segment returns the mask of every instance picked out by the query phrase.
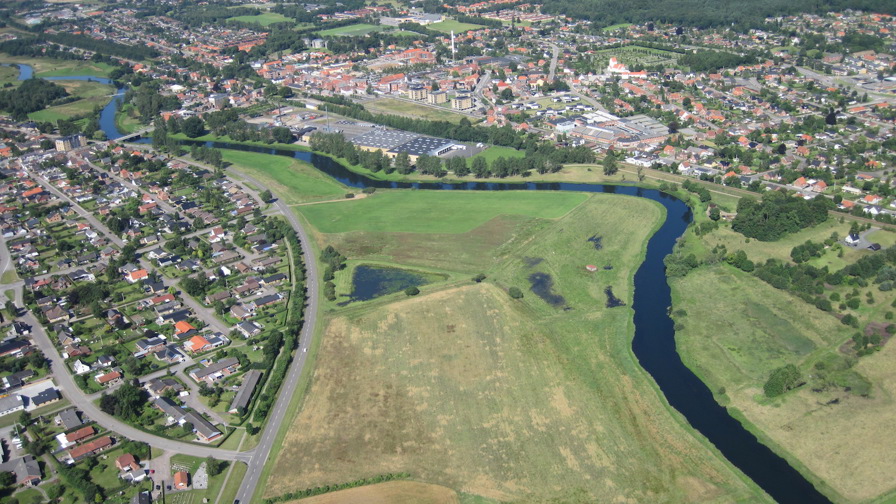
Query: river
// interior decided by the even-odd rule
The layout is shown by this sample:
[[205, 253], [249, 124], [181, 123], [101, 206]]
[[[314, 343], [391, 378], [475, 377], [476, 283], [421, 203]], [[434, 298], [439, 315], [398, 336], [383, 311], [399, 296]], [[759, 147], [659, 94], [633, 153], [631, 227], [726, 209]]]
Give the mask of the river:
[[[117, 128], [115, 122], [115, 117], [126, 89], [123, 87], [117, 89], [115, 94], [107, 105], [102, 110], [100, 116], [100, 129], [105, 132], [108, 139], [113, 140], [125, 136]], [[86, 75], [76, 75], [73, 76], [46, 77], [45, 80], [55, 80], [59, 81], [68, 80], [92, 81], [110, 85], [115, 85], [111, 79], [101, 77]], [[14, 65], [19, 69], [18, 80], [26, 80], [31, 78], [35, 75], [33, 69], [30, 65], [24, 64], [3, 64], [3, 66]]]
[[673, 322], [668, 313], [671, 302], [671, 291], [666, 279], [663, 259], [668, 255], [693, 219], [690, 208], [679, 199], [656, 190], [630, 186], [564, 183], [532, 183], [516, 184], [496, 182], [441, 183], [437, 182], [396, 182], [375, 180], [351, 171], [329, 157], [308, 152], [298, 152], [220, 142], [185, 142], [186, 145], [196, 145], [286, 156], [305, 161], [347, 186], [360, 189], [367, 187], [396, 189], [449, 190], [481, 190], [488, 191], [511, 190], [568, 191], [620, 194], [646, 198], [664, 205], [667, 213], [666, 221], [649, 240], [645, 260], [634, 276], [635, 291], [633, 303], [635, 330], [632, 348], [641, 366], [651, 375], [670, 404], [684, 416], [691, 425], [717, 447], [724, 456], [779, 503], [830, 503], [829, 499], [815, 489], [813, 485], [783, 459], [764, 445], [725, 409], [717, 403], [708, 387], [682, 362], [675, 345]]
[[[351, 171], [329, 157], [307, 152], [298, 152], [220, 142], [185, 142], [184, 144], [288, 156], [307, 162], [347, 186], [360, 189], [367, 187], [399, 189], [448, 190], [525, 190], [612, 193], [646, 198], [665, 206], [667, 219], [648, 242], [646, 258], [634, 276], [635, 291], [633, 303], [635, 330], [632, 346], [640, 365], [652, 376], [669, 403], [684, 416], [691, 425], [717, 447], [725, 457], [777, 501], [783, 503], [831, 503], [828, 499], [787, 462], [764, 445], [716, 402], [710, 390], [681, 360], [675, 345], [673, 322], [667, 313], [671, 304], [671, 291], [666, 279], [663, 258], [668, 255], [693, 219], [690, 208], [679, 199], [656, 190], [628, 186], [563, 183], [535, 183], [515, 184], [496, 182], [441, 183], [395, 182], [375, 180]], [[100, 123], [109, 140], [125, 136], [115, 127], [115, 116], [125, 89], [121, 88], [102, 112]], [[90, 80], [111, 84], [111, 80], [87, 76], [55, 78], [59, 80], [69, 79]], [[21, 80], [33, 76], [31, 66], [19, 65]]]

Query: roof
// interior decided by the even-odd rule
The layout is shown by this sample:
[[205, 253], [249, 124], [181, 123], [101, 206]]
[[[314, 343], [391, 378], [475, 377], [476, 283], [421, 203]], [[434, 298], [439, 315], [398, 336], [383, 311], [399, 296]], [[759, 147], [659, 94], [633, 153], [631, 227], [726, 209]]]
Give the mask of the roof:
[[389, 150], [409, 142], [419, 137], [420, 135], [403, 131], [376, 129], [356, 137], [351, 140], [353, 144], [366, 147]]
[[209, 439], [221, 434], [221, 432], [215, 428], [212, 424], [196, 413], [191, 411], [184, 417], [185, 421], [192, 423], [195, 430], [204, 438]]
[[118, 371], [113, 371], [102, 375], [97, 378], [97, 381], [101, 384], [108, 383], [117, 379], [121, 378], [122, 374]]
[[182, 320], [175, 323], [175, 329], [178, 334], [187, 332], [191, 330], [197, 329], [188, 322], [184, 320]]
[[170, 399], [166, 397], [160, 397], [153, 402], [154, 406], [158, 408], [169, 417], [178, 419], [184, 416], [187, 413], [179, 406]]
[[70, 458], [76, 459], [92, 453], [96, 451], [112, 445], [112, 440], [110, 436], [105, 436], [79, 446], [69, 451]]
[[224, 369], [235, 365], [239, 366], [239, 362], [235, 357], [230, 357], [219, 361], [206, 367], [195, 370], [191, 372], [197, 379], [201, 379], [218, 372]]
[[176, 486], [187, 486], [189, 479], [189, 474], [185, 471], [179, 471], [174, 474], [174, 482]]
[[249, 403], [255, 388], [261, 376], [261, 371], [252, 369], [243, 376], [243, 381], [235, 397], [231, 406], [231, 411], [232, 411], [247, 407]]
[[57, 415], [64, 428], [68, 430], [77, 427], [83, 423], [80, 418], [77, 412], [74, 408], [70, 408], [62, 411]]
[[0, 398], [0, 412], [15, 410], [17, 408], [24, 407], [24, 403], [22, 397], [18, 395], [9, 396]]
[[200, 350], [210, 344], [204, 337], [198, 335], [193, 337], [189, 340], [189, 344], [190, 348], [193, 352]]
[[405, 152], [409, 154], [418, 156], [423, 155], [435, 155], [439, 152], [453, 145], [454, 142], [444, 139], [429, 137], [423, 137], [421, 136], [392, 149], [391, 152]]
[[70, 443], [77, 442], [93, 435], [96, 432], [92, 426], [88, 426], [80, 429], [74, 432], [66, 434], [66, 440]]

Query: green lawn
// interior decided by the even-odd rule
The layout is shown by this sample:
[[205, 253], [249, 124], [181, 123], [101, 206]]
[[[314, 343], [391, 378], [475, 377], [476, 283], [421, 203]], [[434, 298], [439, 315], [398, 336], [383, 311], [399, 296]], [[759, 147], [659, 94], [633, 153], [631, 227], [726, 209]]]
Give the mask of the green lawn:
[[319, 200], [335, 199], [344, 196], [349, 190], [331, 178], [323, 174], [307, 163], [289, 157], [228, 150], [222, 150], [223, 157], [226, 162], [232, 163], [233, 167], [242, 171], [256, 178], [265, 185], [275, 194], [289, 204], [293, 204]]
[[55, 65], [53, 69], [43, 70], [35, 74], [36, 77], [62, 77], [88, 75], [100, 77], [108, 77], [109, 74], [115, 67], [106, 63], [98, 63], [82, 61], [77, 61], [72, 65], [63, 65], [65, 64]]
[[486, 149], [478, 153], [471, 158], [468, 164], [472, 164], [472, 159], [479, 157], [483, 158], [490, 164], [499, 157], [512, 158], [521, 158], [525, 157], [525, 152], [510, 147], [498, 146], [491, 146]]
[[618, 23], [620, 24], [616, 24], [608, 26], [603, 28], [603, 31], [611, 31], [622, 28], [626, 28], [633, 25], [630, 23]]
[[387, 27], [362, 23], [324, 30], [317, 33], [321, 36], [355, 36], [364, 35], [369, 33], [382, 31]]
[[565, 192], [548, 193], [540, 192], [471, 192], [384, 191], [375, 194], [369, 198], [348, 202], [330, 203], [300, 207], [300, 212], [307, 217], [316, 228], [325, 233], [338, 233], [350, 231], [370, 231], [424, 233], [465, 233], [500, 215], [519, 215], [552, 219], [561, 217], [587, 199], [586, 194]]
[[18, 280], [18, 276], [15, 270], [10, 270], [4, 271], [0, 277], [0, 282], [5, 284], [14, 282]]
[[428, 25], [427, 28], [433, 30], [445, 33], [449, 33], [453, 31], [456, 33], [460, 33], [472, 30], [477, 30], [485, 27], [484, 26], [475, 24], [459, 22], [455, 20], [448, 20]]
[[240, 487], [247, 470], [246, 464], [241, 462], [232, 462], [233, 466], [229, 476], [221, 491], [217, 502], [226, 503], [232, 503]]
[[286, 22], [294, 22], [294, 20], [286, 17], [278, 13], [267, 12], [258, 15], [250, 16], [241, 16], [233, 17], [226, 19], [229, 21], [233, 20], [236, 21], [248, 23], [255, 23], [265, 27], [275, 23]]
[[123, 134], [130, 134], [144, 127], [144, 126], [139, 120], [139, 119], [131, 115], [133, 108], [131, 104], [125, 104], [124, 106], [120, 107], [118, 113], [116, 114], [115, 121], [116, 128]]

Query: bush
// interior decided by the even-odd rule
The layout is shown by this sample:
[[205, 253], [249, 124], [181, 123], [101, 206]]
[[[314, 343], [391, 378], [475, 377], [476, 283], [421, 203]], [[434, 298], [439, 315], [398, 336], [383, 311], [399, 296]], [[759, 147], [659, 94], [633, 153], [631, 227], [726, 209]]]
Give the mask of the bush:
[[485, 274], [484, 273], [480, 273], [475, 276], [472, 279], [474, 282], [479, 283], [486, 279], [487, 278]]
[[409, 287], [404, 291], [407, 296], [415, 296], [419, 294], [420, 293], [419, 289], [415, 286], [410, 286], [412, 287]]
[[802, 384], [802, 377], [798, 368], [794, 364], [789, 364], [773, 370], [769, 378], [763, 388], [764, 392], [767, 397], [777, 397], [790, 390], [797, 387]]
[[519, 288], [515, 287], [510, 287], [508, 291], [509, 296], [514, 299], [519, 299], [523, 298], [523, 294], [521, 290]]

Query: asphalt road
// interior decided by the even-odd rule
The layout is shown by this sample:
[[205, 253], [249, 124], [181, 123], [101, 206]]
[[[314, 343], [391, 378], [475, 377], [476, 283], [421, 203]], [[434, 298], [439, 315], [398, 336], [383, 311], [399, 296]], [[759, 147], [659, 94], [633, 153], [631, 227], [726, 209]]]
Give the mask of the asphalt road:
[[[295, 393], [299, 380], [307, 359], [307, 351], [311, 343], [316, 323], [318, 291], [318, 267], [310, 240], [299, 219], [284, 202], [277, 199], [275, 205], [286, 218], [297, 234], [303, 250], [306, 273], [306, 297], [308, 303], [305, 309], [303, 326], [295, 356], [268, 420], [260, 441], [256, 447], [245, 476], [236, 497], [240, 503], [245, 504], [251, 502], [281, 425], [285, 418], [288, 406]], [[267, 188], [257, 180], [237, 170], [228, 169], [233, 173], [263, 190]]]

